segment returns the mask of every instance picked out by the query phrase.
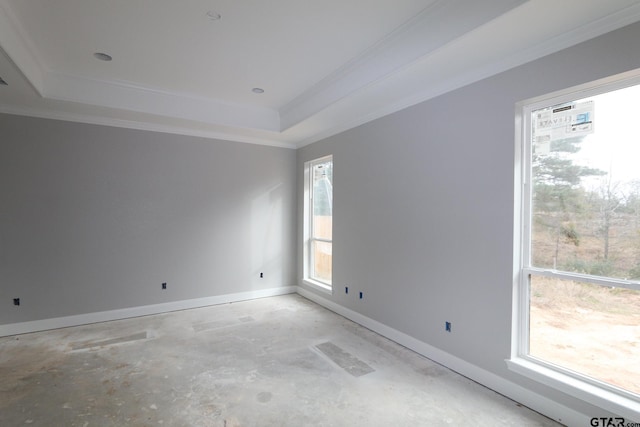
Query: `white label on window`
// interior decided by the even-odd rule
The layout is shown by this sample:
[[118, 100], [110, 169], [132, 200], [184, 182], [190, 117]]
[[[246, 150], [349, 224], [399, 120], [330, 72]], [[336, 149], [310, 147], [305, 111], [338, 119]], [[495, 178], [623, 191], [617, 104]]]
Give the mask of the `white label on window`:
[[574, 103], [540, 111], [534, 112], [533, 123], [534, 121], [534, 149], [536, 153], [541, 154], [550, 152], [550, 142], [588, 134], [594, 133], [594, 104], [592, 100], [579, 103]]

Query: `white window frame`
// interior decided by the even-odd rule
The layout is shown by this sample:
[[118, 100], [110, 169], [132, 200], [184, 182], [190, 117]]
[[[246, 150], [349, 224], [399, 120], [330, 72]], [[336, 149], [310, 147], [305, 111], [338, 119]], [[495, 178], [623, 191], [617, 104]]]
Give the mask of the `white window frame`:
[[520, 102], [516, 104], [515, 137], [515, 185], [514, 248], [512, 342], [511, 357], [506, 361], [509, 369], [529, 378], [573, 396], [622, 417], [636, 421], [640, 410], [640, 399], [635, 395], [605, 383], [558, 366], [529, 355], [529, 275], [547, 276], [592, 283], [600, 285], [621, 287], [640, 290], [640, 282], [590, 276], [586, 275], [532, 267], [530, 261], [531, 211], [531, 113], [536, 110], [585, 98], [635, 85], [640, 84], [640, 69], [629, 72]]
[[313, 187], [312, 170], [315, 165], [329, 161], [333, 162], [333, 155], [328, 155], [304, 163], [304, 191], [303, 236], [303, 282], [325, 292], [333, 294], [333, 285], [312, 277], [310, 273], [314, 262], [312, 246], [314, 241], [318, 241], [327, 242], [333, 244], [333, 240], [313, 238], [313, 223], [312, 219], [313, 213]]

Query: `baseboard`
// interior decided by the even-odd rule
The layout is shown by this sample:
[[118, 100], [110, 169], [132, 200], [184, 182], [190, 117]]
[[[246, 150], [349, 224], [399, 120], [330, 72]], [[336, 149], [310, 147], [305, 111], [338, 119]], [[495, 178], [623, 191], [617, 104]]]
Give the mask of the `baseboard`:
[[282, 287], [251, 291], [178, 301], [120, 309], [47, 319], [0, 325], [0, 337], [41, 331], [88, 324], [163, 313], [180, 310], [196, 308], [214, 305], [294, 293], [297, 291], [295, 286]]
[[338, 314], [363, 326], [442, 365], [507, 397], [548, 417], [568, 426], [588, 426], [591, 418], [586, 415], [569, 408], [481, 368], [381, 323], [352, 310], [335, 303], [319, 295], [301, 287], [297, 287], [298, 294]]

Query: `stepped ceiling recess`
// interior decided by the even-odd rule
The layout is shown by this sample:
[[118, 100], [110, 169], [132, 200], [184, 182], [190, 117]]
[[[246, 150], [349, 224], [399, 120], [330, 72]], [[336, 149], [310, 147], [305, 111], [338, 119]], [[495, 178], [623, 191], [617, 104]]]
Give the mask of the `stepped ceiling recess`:
[[290, 0], [0, 0], [0, 112], [206, 137], [295, 148], [335, 134], [505, 70], [640, 20], [640, 1], [620, 0], [333, 0], [312, 1]]

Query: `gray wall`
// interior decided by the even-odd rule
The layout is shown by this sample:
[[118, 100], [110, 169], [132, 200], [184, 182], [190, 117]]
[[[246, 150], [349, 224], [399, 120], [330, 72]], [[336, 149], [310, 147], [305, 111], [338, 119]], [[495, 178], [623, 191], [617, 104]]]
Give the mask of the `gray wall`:
[[[298, 213], [302, 216], [302, 178], [304, 162], [328, 154], [334, 155], [334, 292], [333, 296], [320, 295], [502, 377], [518, 383], [584, 413], [602, 414], [570, 398], [528, 381], [508, 371], [505, 361], [510, 356], [512, 307], [514, 188], [514, 112], [518, 101], [640, 67], [640, 25], [636, 24], [436, 98], [298, 150]], [[298, 279], [302, 287], [314, 291], [302, 282], [302, 260], [298, 261]], [[452, 321], [453, 333], [445, 333], [444, 321]], [[356, 296], [359, 291], [365, 292], [361, 302]], [[346, 283], [350, 288], [349, 296], [344, 293]]]
[[[287, 149], [8, 115], [0, 115], [0, 324], [5, 324], [285, 286], [295, 285], [295, 151]], [[21, 307], [13, 307], [13, 298], [21, 297]], [[161, 282], [169, 283], [166, 291], [161, 290]]]
[[[302, 283], [300, 234], [302, 207], [302, 175], [304, 161], [328, 154], [334, 154], [334, 296], [323, 296], [495, 374], [586, 413], [602, 414], [573, 399], [508, 372], [504, 360], [510, 355], [513, 243], [514, 105], [517, 101], [640, 67], [640, 25], [636, 24], [295, 151], [277, 148], [0, 114], [0, 324], [4, 324], [277, 287]], [[444, 333], [444, 321], [452, 321], [454, 333]], [[12, 306], [13, 297], [21, 297], [22, 307]], [[347, 283], [352, 288], [348, 298], [341, 289]], [[358, 290], [365, 292], [363, 301], [355, 299]], [[159, 290], [162, 282], [169, 283], [166, 291]]]

